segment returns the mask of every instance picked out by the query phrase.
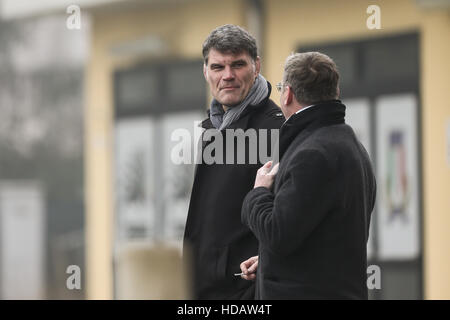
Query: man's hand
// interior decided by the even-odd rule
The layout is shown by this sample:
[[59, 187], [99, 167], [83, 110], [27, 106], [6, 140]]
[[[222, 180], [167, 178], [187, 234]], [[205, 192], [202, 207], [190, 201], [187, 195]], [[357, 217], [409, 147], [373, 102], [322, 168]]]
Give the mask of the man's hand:
[[260, 187], [264, 187], [268, 189], [270, 189], [272, 185], [278, 170], [279, 163], [272, 167], [272, 161], [269, 161], [257, 171], [257, 173], [255, 181], [254, 188]]
[[256, 271], [258, 264], [258, 256], [254, 256], [240, 264], [240, 268], [243, 274], [241, 277], [246, 280], [254, 280], [256, 277]]

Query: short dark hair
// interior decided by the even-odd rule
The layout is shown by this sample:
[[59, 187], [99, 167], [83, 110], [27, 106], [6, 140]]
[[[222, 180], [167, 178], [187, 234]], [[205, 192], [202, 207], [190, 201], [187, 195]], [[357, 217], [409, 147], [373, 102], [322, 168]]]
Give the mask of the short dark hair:
[[202, 51], [205, 64], [208, 64], [208, 58], [211, 47], [212, 48], [222, 53], [230, 52], [234, 54], [238, 54], [246, 51], [255, 62], [257, 58], [257, 47], [255, 38], [242, 28], [236, 25], [226, 24], [213, 30], [203, 43], [203, 49]]
[[291, 54], [286, 60], [284, 68], [284, 76], [283, 83], [291, 87], [298, 102], [303, 104], [310, 105], [317, 102], [338, 99], [339, 97], [339, 75], [337, 67], [333, 60], [326, 55], [319, 52], [307, 52], [305, 53], [299, 53]]

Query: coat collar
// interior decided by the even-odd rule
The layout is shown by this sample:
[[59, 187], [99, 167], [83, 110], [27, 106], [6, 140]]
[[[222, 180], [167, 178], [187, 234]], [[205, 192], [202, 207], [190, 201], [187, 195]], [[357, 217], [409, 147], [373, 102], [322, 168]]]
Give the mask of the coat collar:
[[280, 159], [294, 139], [300, 134], [305, 134], [318, 128], [335, 124], [345, 123], [345, 105], [339, 100], [332, 100], [318, 103], [312, 107], [291, 116], [282, 126], [280, 130], [280, 146], [279, 150], [280, 154]]

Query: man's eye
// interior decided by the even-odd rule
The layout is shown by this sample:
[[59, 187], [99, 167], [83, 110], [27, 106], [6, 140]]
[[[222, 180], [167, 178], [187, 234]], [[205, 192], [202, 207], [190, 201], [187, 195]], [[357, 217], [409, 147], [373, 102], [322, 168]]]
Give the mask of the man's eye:
[[224, 68], [221, 66], [214, 65], [210, 67], [212, 68], [210, 69], [215, 70], [220, 70]]
[[234, 64], [234, 67], [239, 68], [245, 66], [245, 63], [239, 62], [241, 63], [238, 63]]

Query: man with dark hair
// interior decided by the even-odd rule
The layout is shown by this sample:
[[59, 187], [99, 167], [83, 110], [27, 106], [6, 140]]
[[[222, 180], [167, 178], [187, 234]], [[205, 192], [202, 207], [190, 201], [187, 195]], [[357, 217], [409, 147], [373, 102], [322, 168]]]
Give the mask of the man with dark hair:
[[339, 100], [339, 76], [335, 63], [326, 55], [316, 52], [294, 54], [288, 57], [285, 64], [283, 80], [277, 87], [281, 92], [280, 104], [286, 120], [280, 131], [279, 164], [268, 162], [258, 171], [253, 190], [245, 198], [242, 211], [242, 221], [249, 227], [259, 240], [259, 255], [244, 261], [241, 265], [244, 279], [251, 280], [257, 278], [256, 297], [260, 299], [367, 299], [367, 244], [371, 214], [375, 204], [376, 183], [368, 154], [356, 137], [351, 127], [345, 124], [345, 107]]
[[[244, 153], [236, 156], [247, 160], [242, 163], [217, 160], [200, 162], [197, 166], [186, 225], [184, 241], [184, 252], [186, 257], [192, 257], [193, 265], [193, 289], [194, 299], [254, 299], [254, 283], [245, 281], [233, 274], [239, 272], [240, 262], [248, 256], [257, 254], [258, 242], [250, 230], [241, 223], [240, 214], [244, 197], [252, 189], [257, 170], [262, 164], [261, 159], [254, 163], [248, 161], [255, 155], [250, 151], [255, 144], [261, 149], [271, 146], [271, 129], [278, 130], [284, 121], [281, 111], [277, 105], [269, 99], [271, 86], [260, 73], [260, 58], [257, 54], [256, 40], [246, 31], [235, 25], [224, 25], [213, 30], [203, 44], [204, 67], [203, 71], [213, 97], [208, 118], [200, 125], [206, 130], [203, 135], [202, 155], [219, 139], [224, 147], [222, 158], [228, 160], [234, 157], [227, 157], [236, 150]], [[250, 132], [254, 130], [257, 134], [257, 140], [252, 143], [246, 142], [243, 149], [235, 148], [232, 143], [231, 151], [228, 147], [230, 140], [229, 132]], [[217, 131], [211, 139], [205, 141], [205, 132], [211, 130]], [[216, 156], [223, 150], [216, 150]]]

